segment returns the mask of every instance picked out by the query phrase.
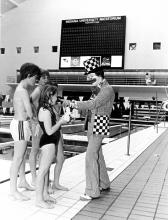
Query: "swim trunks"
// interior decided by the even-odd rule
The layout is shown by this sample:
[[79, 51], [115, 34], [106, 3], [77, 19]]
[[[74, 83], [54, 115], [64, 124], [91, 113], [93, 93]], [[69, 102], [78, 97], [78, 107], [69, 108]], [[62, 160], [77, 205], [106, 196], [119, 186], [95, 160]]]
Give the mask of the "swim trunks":
[[14, 141], [18, 141], [22, 140], [29, 141], [32, 134], [31, 131], [30, 126], [30, 122], [28, 121], [21, 121], [14, 119], [13, 118], [10, 124], [10, 130], [12, 137]]

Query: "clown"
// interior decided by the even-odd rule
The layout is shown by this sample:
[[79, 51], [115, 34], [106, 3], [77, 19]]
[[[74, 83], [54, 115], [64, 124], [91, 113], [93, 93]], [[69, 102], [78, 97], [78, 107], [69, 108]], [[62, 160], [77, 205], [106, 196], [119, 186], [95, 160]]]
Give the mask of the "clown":
[[115, 95], [112, 87], [108, 83], [104, 77], [104, 72], [102, 68], [96, 59], [92, 57], [84, 62], [84, 66], [86, 70], [85, 75], [87, 76], [87, 80], [91, 82], [93, 86], [97, 88], [97, 93], [90, 100], [86, 101], [75, 101], [73, 102], [67, 101], [67, 105], [68, 105], [79, 110], [84, 109], [90, 111], [90, 116], [88, 122], [88, 129], [87, 133], [88, 141], [88, 145], [86, 153], [85, 165], [86, 183], [85, 193], [79, 198], [82, 200], [90, 200], [94, 198], [98, 198], [102, 190], [110, 190], [110, 181], [108, 176], [104, 158], [102, 151], [102, 142], [103, 138], [109, 135], [109, 119], [114, 101]]

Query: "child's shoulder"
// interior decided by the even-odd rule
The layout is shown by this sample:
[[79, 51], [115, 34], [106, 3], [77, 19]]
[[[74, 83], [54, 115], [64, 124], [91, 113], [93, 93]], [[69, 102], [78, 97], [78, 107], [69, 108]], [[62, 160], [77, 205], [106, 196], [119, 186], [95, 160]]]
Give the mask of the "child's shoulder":
[[51, 114], [49, 110], [46, 108], [42, 107], [39, 109], [38, 118], [40, 121], [47, 121], [51, 119]]
[[15, 91], [17, 92], [21, 92], [28, 93], [28, 90], [23, 87], [24, 86], [19, 85], [17, 86]]
[[50, 113], [49, 109], [45, 108], [46, 107], [42, 107], [39, 109], [39, 113], [42, 114], [48, 114], [46, 115], [50, 114]]
[[18, 86], [15, 91], [15, 92], [14, 96], [19, 98], [19, 97], [24, 99], [25, 98], [28, 96], [28, 91], [24, 88], [20, 86]]

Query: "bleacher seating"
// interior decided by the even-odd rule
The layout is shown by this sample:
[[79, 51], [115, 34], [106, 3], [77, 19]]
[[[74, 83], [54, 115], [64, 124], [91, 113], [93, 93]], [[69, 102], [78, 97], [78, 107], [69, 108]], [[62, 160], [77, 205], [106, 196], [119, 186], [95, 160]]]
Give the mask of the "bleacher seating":
[[155, 100], [148, 100], [144, 98], [144, 100], [135, 98], [136, 99], [131, 98], [130, 101], [132, 104], [133, 102], [133, 118], [139, 120], [143, 120], [156, 122], [156, 120], [161, 121], [165, 121], [166, 119], [166, 111], [163, 109], [162, 102], [157, 102], [157, 106]]
[[50, 74], [50, 79], [54, 82], [58, 84], [88, 84], [87, 79], [86, 81], [86, 76], [83, 75], [85, 74], [80, 74], [79, 72], [79, 74], [64, 72], [66, 73], [55, 73]]
[[[152, 81], [156, 81], [155, 85], [160, 86], [164, 86], [168, 85], [168, 79], [167, 74], [168, 76], [168, 70], [163, 70], [163, 73], [161, 70], [155, 71], [154, 70], [150, 72], [150, 70], [124, 70], [112, 72], [108, 71], [105, 70], [105, 76], [108, 81], [111, 85], [146, 85], [145, 76], [145, 74], [147, 71], [151, 73]], [[87, 84], [86, 76], [85, 76], [83, 71], [76, 72], [70, 71], [69, 72], [59, 71], [50, 70], [51, 80], [57, 83], [58, 84]]]

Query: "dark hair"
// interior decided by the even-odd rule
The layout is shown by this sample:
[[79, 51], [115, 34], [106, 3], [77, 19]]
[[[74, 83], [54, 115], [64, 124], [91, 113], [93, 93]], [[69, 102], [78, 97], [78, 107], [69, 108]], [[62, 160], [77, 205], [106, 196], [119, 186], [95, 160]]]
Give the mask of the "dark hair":
[[51, 104], [49, 102], [50, 98], [58, 92], [56, 91], [58, 91], [56, 86], [51, 85], [47, 84], [48, 85], [45, 85], [42, 89], [39, 100], [39, 110], [42, 106], [43, 108], [47, 108], [47, 109], [51, 107]]
[[49, 85], [56, 86], [58, 89], [58, 84], [55, 82], [50, 80], [47, 84]]
[[44, 76], [50, 77], [49, 71], [47, 70], [42, 69], [41, 72], [41, 77], [46, 77]]
[[39, 78], [41, 74], [41, 72], [40, 68], [36, 65], [32, 63], [26, 63], [22, 65], [20, 69], [20, 80], [23, 80], [29, 77], [37, 76]]
[[100, 67], [96, 68], [96, 69], [92, 71], [94, 73], [98, 76], [102, 77], [104, 80], [104, 71], [102, 67]]

